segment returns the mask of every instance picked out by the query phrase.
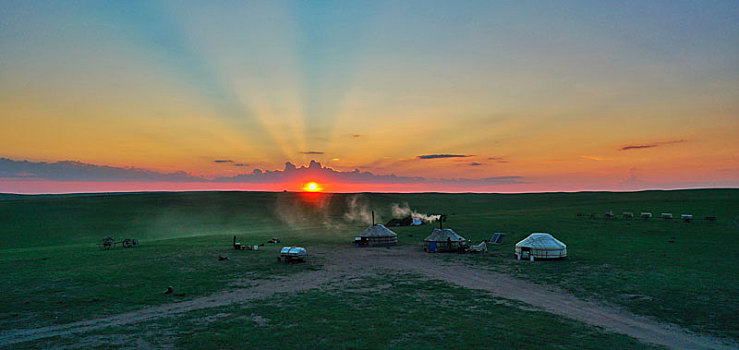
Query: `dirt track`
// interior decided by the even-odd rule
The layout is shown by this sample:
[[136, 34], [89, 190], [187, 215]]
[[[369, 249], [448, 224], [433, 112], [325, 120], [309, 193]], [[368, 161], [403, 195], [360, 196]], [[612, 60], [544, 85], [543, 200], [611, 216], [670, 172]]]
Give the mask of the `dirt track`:
[[256, 286], [231, 292], [223, 292], [192, 300], [146, 308], [141, 310], [102, 318], [49, 327], [3, 331], [0, 335], [0, 346], [8, 346], [19, 343], [61, 335], [80, 334], [108, 327], [147, 321], [195, 310], [246, 302], [267, 297], [275, 293], [325, 288], [329, 282], [371, 273], [378, 270], [403, 271], [449, 282], [466, 288], [484, 290], [495, 296], [524, 302], [540, 309], [633, 337], [643, 342], [663, 345], [677, 349], [732, 349], [739, 348], [736, 344], [725, 344], [714, 338], [689, 333], [676, 326], [659, 323], [614, 307], [581, 300], [563, 291], [514, 278], [504, 274], [477, 269], [471, 267], [445, 263], [440, 256], [421, 252], [409, 247], [398, 247], [391, 249], [360, 249], [348, 248], [330, 252], [314, 250], [315, 254], [325, 259], [325, 269], [298, 274], [287, 279], [261, 280]]

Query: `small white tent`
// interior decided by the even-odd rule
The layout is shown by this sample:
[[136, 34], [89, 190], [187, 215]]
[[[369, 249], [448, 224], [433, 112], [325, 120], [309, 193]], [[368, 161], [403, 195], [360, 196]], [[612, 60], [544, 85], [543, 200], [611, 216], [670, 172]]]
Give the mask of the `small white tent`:
[[533, 256], [536, 259], [550, 259], [565, 258], [567, 255], [567, 245], [547, 233], [533, 233], [515, 245], [515, 253], [521, 258], [528, 259]]

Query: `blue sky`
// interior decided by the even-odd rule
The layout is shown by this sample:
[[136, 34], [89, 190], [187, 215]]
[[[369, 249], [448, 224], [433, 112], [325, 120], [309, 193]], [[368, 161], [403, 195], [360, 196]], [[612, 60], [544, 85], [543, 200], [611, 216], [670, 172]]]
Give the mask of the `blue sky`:
[[[365, 170], [380, 174], [445, 178], [527, 177], [547, 188], [583, 183], [604, 188], [614, 187], [637, 172], [643, 181], [661, 184], [677, 183], [736, 184], [739, 179], [739, 121], [739, 4], [735, 1], [515, 1], [405, 1], [185, 2], [129, 1], [5, 1], [0, 4], [0, 123], [0, 157], [41, 162], [72, 160], [104, 166], [142, 168], [165, 173], [180, 171], [203, 177], [233, 176], [256, 169], [281, 169], [285, 161], [306, 165], [312, 158], [341, 171]], [[457, 154], [474, 156], [467, 158], [439, 158], [430, 163], [418, 155]], [[224, 167], [214, 159], [235, 159], [254, 168]], [[622, 151], [624, 146], [659, 145]]]

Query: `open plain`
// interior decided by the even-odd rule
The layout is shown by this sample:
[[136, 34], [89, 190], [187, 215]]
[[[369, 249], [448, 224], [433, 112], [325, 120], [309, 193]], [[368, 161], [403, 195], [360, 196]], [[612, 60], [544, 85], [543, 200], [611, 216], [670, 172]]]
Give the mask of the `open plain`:
[[[739, 289], [737, 259], [731, 254], [737, 250], [739, 190], [691, 190], [623, 193], [473, 194], [354, 194], [215, 192], [25, 196], [3, 195], [0, 199], [1, 252], [0, 347], [181, 348], [297, 347], [302, 348], [426, 348], [430, 346], [627, 348], [660, 347], [693, 349], [736, 348], [739, 337]], [[366, 227], [366, 211], [374, 211], [381, 223], [391, 218], [393, 204], [404, 205], [419, 213], [448, 215], [444, 225], [476, 243], [499, 231], [507, 234], [502, 245], [489, 245], [487, 254], [424, 254], [421, 244], [436, 223], [392, 228], [398, 234], [399, 246], [386, 248], [354, 248], [351, 239]], [[512, 246], [531, 232], [549, 232], [568, 244], [568, 259], [553, 261], [515, 261]], [[697, 219], [688, 223], [678, 219], [603, 218], [608, 211], [690, 213]], [[286, 264], [275, 261], [280, 246], [301, 245], [310, 251], [307, 263]], [[98, 242], [104, 237], [135, 238], [141, 243], [135, 248], [99, 249]], [[254, 251], [235, 251], [230, 244], [233, 236], [247, 245], [263, 245]], [[281, 244], [265, 243], [273, 237], [280, 237]], [[704, 220], [704, 216], [717, 216], [715, 221]], [[174, 293], [161, 293], [170, 285]]]

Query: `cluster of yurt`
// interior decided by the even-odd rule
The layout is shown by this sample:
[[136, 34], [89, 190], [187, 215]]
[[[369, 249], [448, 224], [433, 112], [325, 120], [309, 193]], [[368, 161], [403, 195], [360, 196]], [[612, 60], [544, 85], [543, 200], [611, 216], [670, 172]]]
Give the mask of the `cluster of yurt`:
[[524, 239], [519, 242], [515, 245], [515, 252], [518, 259], [525, 259], [529, 260], [540, 259], [554, 259], [565, 258], [567, 255], [567, 245], [547, 233], [532, 233]]
[[[534, 260], [567, 258], [567, 245], [547, 233], [533, 233], [515, 244], [515, 252], [517, 259]], [[486, 251], [485, 242], [481, 243], [480, 249], [471, 249], [468, 240], [449, 228], [442, 228], [443, 217], [439, 224], [439, 228], [435, 228], [428, 237], [424, 238], [424, 252], [454, 252], [463, 251], [482, 252]], [[382, 224], [374, 224], [374, 212], [373, 215], [373, 224], [361, 233], [355, 240], [356, 246], [386, 247], [398, 245], [397, 234]], [[503, 234], [497, 234], [502, 242]], [[492, 242], [497, 242], [494, 238]]]

